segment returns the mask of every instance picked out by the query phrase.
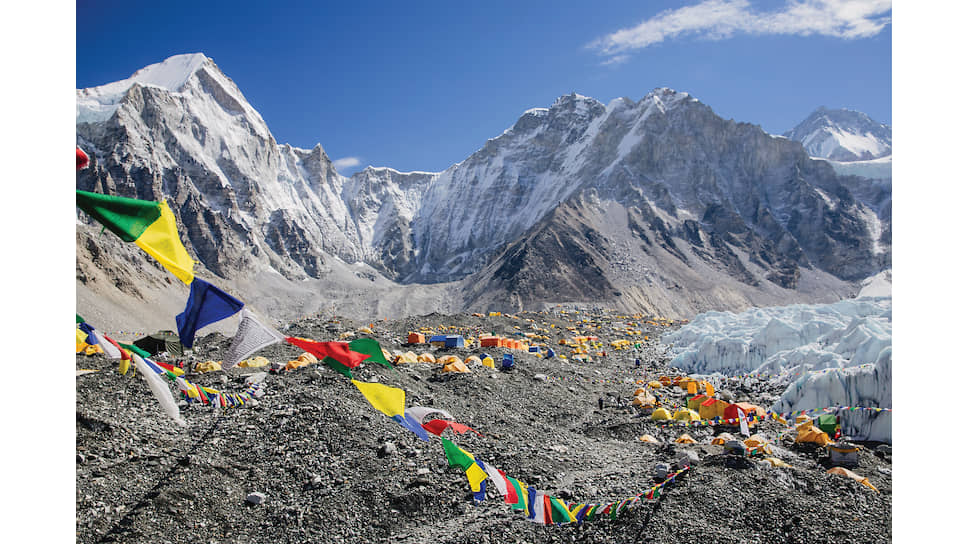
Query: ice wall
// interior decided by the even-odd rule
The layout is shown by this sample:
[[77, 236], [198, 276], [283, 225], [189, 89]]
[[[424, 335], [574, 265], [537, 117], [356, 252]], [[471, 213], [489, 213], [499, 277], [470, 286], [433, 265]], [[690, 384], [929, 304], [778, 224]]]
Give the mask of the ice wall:
[[[891, 297], [866, 297], [824, 305], [799, 305], [752, 309], [742, 313], [710, 312], [697, 316], [689, 325], [663, 336], [662, 341], [671, 345], [673, 358], [670, 364], [688, 373], [705, 375], [718, 374], [726, 375], [759, 374], [769, 375], [774, 383], [789, 385], [772, 409], [784, 412], [839, 406], [853, 406], [891, 408]], [[855, 438], [890, 442], [891, 413], [860, 410], [840, 413], [844, 434]]]

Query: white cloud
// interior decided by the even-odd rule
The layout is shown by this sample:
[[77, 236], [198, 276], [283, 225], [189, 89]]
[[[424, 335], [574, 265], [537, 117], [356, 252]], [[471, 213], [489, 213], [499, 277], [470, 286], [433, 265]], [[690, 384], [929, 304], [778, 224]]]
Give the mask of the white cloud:
[[339, 171], [349, 168], [355, 167], [360, 165], [361, 163], [360, 159], [356, 157], [344, 157], [333, 161], [334, 168]]
[[788, 0], [783, 8], [777, 11], [756, 11], [748, 0], [705, 0], [697, 5], [664, 11], [634, 27], [622, 29], [597, 39], [586, 46], [607, 58], [602, 64], [614, 64], [626, 61], [631, 52], [683, 35], [694, 35], [703, 39], [725, 39], [737, 34], [762, 35], [821, 35], [847, 39], [871, 37], [879, 33], [891, 20], [889, 13], [892, 7], [892, 0]]

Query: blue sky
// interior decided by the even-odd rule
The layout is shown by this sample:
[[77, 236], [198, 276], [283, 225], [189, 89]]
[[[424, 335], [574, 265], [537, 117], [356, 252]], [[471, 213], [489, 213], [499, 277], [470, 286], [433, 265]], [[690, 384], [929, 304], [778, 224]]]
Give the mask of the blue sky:
[[345, 175], [369, 165], [438, 172], [472, 154], [489, 138], [497, 136], [530, 107], [549, 107], [557, 97], [574, 91], [605, 103], [622, 95], [637, 100], [657, 86], [689, 92], [723, 117], [761, 125], [769, 133], [783, 133], [819, 106], [856, 109], [891, 125], [892, 86], [891, 3], [878, 1], [805, 0], [794, 3], [738, 0], [555, 2], [539, 1], [435, 2], [180, 2], [148, 3], [104, 0], [78, 2], [76, 24], [76, 87], [83, 88], [123, 79], [139, 68], [175, 54], [201, 52], [214, 59], [262, 115], [278, 142], [308, 148], [320, 142]]

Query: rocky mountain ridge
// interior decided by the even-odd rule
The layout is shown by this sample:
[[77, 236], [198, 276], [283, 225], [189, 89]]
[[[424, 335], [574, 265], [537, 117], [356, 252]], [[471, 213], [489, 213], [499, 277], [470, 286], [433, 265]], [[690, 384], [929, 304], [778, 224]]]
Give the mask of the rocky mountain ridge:
[[[259, 114], [248, 104], [238, 87], [207, 56], [179, 55], [136, 72], [130, 79], [76, 92], [78, 144], [92, 155], [92, 166], [78, 175], [78, 188], [152, 200], [167, 199], [178, 220], [186, 247], [200, 262], [200, 268], [235, 286], [267, 272], [307, 291], [345, 265], [361, 266], [405, 289], [458, 281], [458, 304], [512, 305], [516, 309], [554, 302], [607, 300], [620, 307], [638, 306], [682, 313], [712, 309], [740, 309], [751, 304], [825, 300], [849, 294], [856, 282], [890, 266], [890, 193], [859, 199], [826, 162], [813, 160], [797, 142], [768, 135], [754, 125], [724, 120], [689, 94], [658, 88], [637, 102], [622, 97], [605, 104], [574, 93], [559, 98], [550, 108], [529, 109], [510, 128], [463, 161], [442, 172], [399, 172], [390, 168], [368, 168], [350, 177], [340, 176], [320, 144], [308, 151], [276, 142]], [[552, 260], [555, 267], [526, 266]], [[261, 290], [250, 297], [268, 298]]]

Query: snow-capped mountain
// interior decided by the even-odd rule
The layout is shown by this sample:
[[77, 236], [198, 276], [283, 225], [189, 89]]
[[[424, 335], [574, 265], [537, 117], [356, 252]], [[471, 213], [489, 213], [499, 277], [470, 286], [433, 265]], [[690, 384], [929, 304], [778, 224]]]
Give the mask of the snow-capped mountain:
[[794, 128], [783, 135], [801, 143], [811, 156], [841, 162], [864, 161], [890, 156], [892, 152], [892, 127], [876, 122], [863, 113], [846, 109], [828, 109], [821, 106]]
[[236, 85], [202, 54], [176, 56], [143, 69], [123, 81], [77, 91], [77, 143], [92, 155], [92, 166], [77, 175], [80, 189], [153, 200], [167, 199], [178, 220], [185, 244], [206, 270], [229, 281], [244, 282], [261, 273], [276, 273], [294, 284], [327, 277], [348, 264], [368, 268], [360, 277], [379, 275], [409, 286], [460, 280], [465, 304], [535, 305], [550, 301], [600, 300], [669, 311], [669, 315], [838, 296], [856, 289], [854, 283], [890, 266], [890, 217], [853, 194], [826, 161], [812, 160], [799, 143], [767, 134], [754, 125], [726, 121], [689, 94], [658, 88], [637, 102], [622, 97], [605, 104], [577, 94], [562, 96], [550, 107], [527, 110], [513, 125], [469, 157], [442, 172], [399, 172], [390, 168], [368, 168], [349, 177], [338, 174], [321, 146], [308, 150], [277, 143], [259, 114], [249, 105]]

